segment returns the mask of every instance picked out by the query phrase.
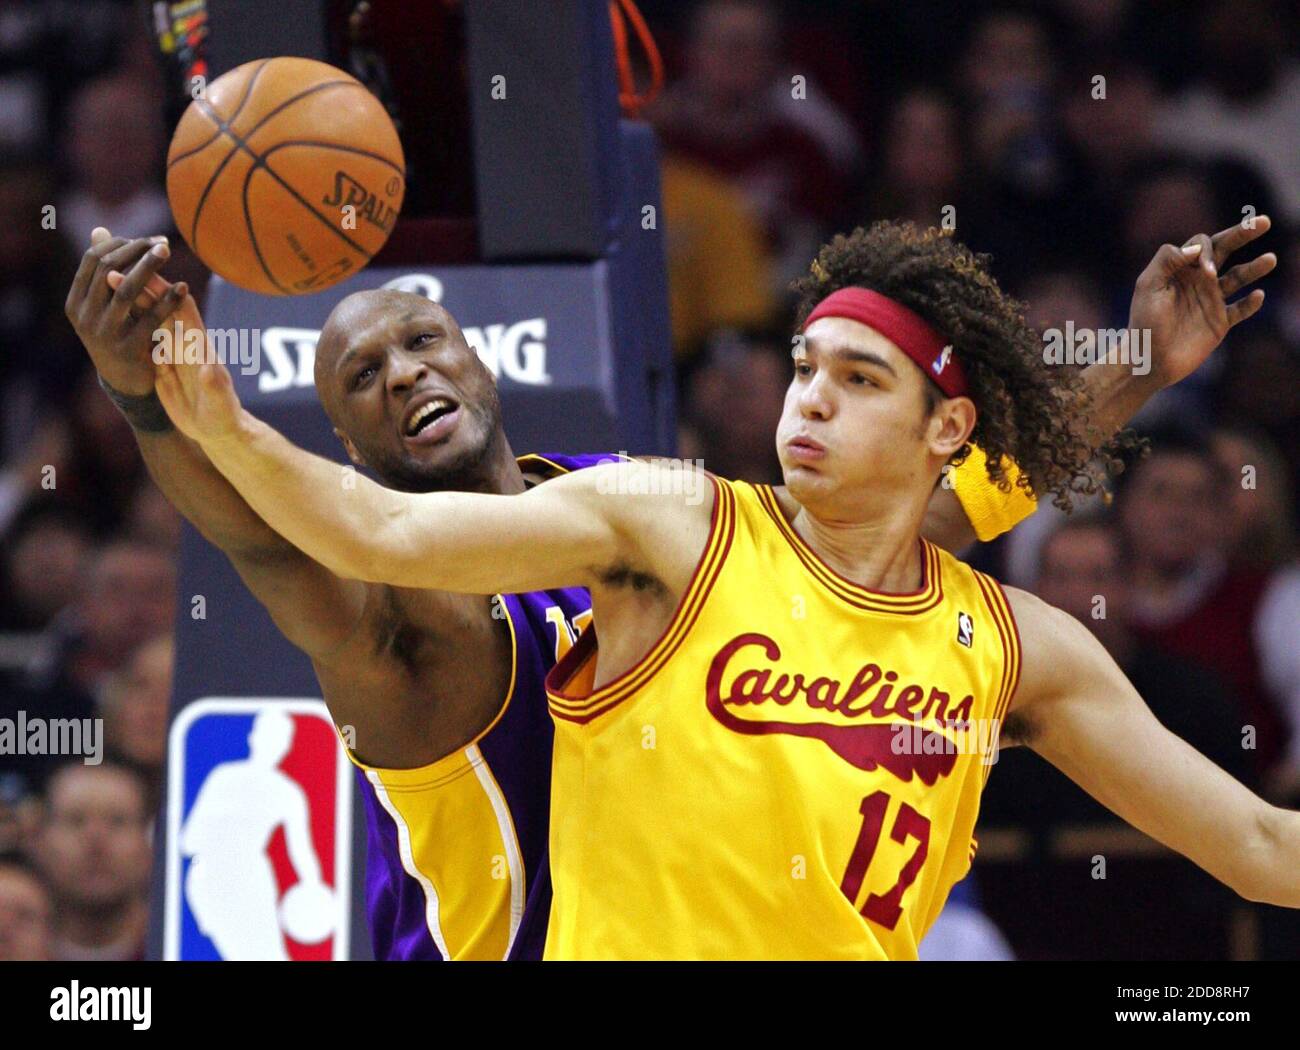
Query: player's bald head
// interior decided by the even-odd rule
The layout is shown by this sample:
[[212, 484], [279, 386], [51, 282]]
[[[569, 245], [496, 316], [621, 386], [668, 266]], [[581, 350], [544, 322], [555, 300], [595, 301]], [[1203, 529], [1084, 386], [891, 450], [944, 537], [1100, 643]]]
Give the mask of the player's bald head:
[[372, 289], [357, 292], [347, 296], [332, 310], [324, 325], [317, 345], [314, 367], [315, 384], [326, 412], [336, 422], [334, 407], [337, 403], [338, 385], [336, 378], [339, 362], [343, 354], [361, 347], [373, 339], [383, 339], [388, 328], [401, 326], [424, 317], [433, 323], [459, 334], [459, 328], [454, 318], [444, 307], [423, 296], [393, 289]]
[[456, 322], [445, 308], [423, 296], [394, 289], [370, 289], [348, 295], [332, 310], [325, 323], [318, 343], [315, 362], [318, 378], [322, 367], [333, 367], [339, 355], [347, 349], [373, 335], [376, 326], [394, 321], [405, 323], [420, 317], [427, 317], [442, 325], [456, 326]]

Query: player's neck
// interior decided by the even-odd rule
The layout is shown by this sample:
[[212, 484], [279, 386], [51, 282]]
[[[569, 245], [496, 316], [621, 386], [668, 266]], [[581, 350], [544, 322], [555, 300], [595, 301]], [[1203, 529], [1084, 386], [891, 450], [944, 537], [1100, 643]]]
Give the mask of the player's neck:
[[499, 441], [494, 444], [494, 450], [485, 463], [485, 472], [484, 487], [477, 490], [489, 494], [511, 495], [521, 493], [526, 489], [524, 478], [508, 440], [502, 435]]
[[874, 517], [840, 517], [825, 513], [817, 514], [800, 505], [792, 523], [799, 535], [827, 565], [842, 576], [864, 588], [885, 593], [908, 593], [922, 587], [923, 565], [919, 540], [921, 515], [909, 508], [901, 508]]

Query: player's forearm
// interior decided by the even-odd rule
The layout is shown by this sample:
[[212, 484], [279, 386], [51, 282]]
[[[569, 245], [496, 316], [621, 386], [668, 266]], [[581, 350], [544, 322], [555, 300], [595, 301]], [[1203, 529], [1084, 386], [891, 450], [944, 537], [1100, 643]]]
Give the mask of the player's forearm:
[[1300, 908], [1300, 812], [1268, 805], [1260, 814], [1256, 846], [1252, 851], [1252, 860], [1245, 884], [1239, 891], [1252, 900], [1281, 907]]
[[262, 520], [239, 493], [211, 463], [201, 449], [176, 429], [159, 433], [137, 433], [137, 442], [151, 477], [174, 507], [208, 540], [231, 557], [257, 561], [281, 557], [293, 551], [292, 545]]
[[1115, 362], [1099, 361], [1088, 367], [1083, 374], [1083, 382], [1090, 396], [1091, 405], [1087, 421], [1095, 430], [1095, 441], [1099, 447], [1115, 435], [1162, 388], [1150, 361], [1146, 362], [1149, 369], [1146, 374], [1135, 374], [1135, 366], [1128, 351], [1129, 335], [1127, 329], [1122, 335]]
[[289, 543], [342, 577], [371, 580], [376, 566], [385, 564], [385, 544], [394, 531], [392, 522], [403, 515], [408, 495], [380, 487], [355, 471], [298, 448], [272, 428], [242, 410], [237, 431], [219, 440], [204, 441], [203, 452], [259, 518]]

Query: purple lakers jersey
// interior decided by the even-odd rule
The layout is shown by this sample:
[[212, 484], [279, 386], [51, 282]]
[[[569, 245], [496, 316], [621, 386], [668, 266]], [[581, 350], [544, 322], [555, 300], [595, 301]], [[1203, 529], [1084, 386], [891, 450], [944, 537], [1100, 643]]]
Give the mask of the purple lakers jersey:
[[[513, 641], [513, 664], [508, 693], [494, 722], [474, 741], [428, 766], [412, 769], [380, 769], [356, 764], [368, 825], [366, 904], [375, 957], [383, 960], [540, 959], [547, 931], [552, 889], [547, 854], [553, 726], [547, 710], [544, 677], [591, 620], [591, 601], [585, 588], [499, 595], [493, 612], [506, 623]], [[520, 456], [523, 473], [547, 478], [619, 457], [608, 455], [547, 455]]]

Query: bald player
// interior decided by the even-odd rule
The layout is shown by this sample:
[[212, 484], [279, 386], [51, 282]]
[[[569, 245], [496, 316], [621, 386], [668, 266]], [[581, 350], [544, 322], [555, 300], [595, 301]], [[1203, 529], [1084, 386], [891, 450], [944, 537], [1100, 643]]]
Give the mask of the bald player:
[[[518, 494], [398, 493], [367, 482], [340, 496], [335, 465], [298, 449], [242, 409], [223, 365], [178, 365], [161, 370], [157, 390], [170, 415], [271, 526], [342, 576], [476, 593], [582, 585], [592, 593], [595, 622], [547, 676], [555, 733], [550, 854], [555, 891], [546, 958], [916, 958], [917, 946], [973, 860], [978, 803], [998, 741], [1027, 743], [1110, 809], [1252, 900], [1300, 908], [1300, 814], [1269, 805], [1159, 724], [1107, 652], [1078, 621], [1020, 590], [1005, 589], [922, 538], [922, 524], [943, 468], [979, 440], [993, 470], [1008, 457], [1062, 504], [1101, 483], [1078, 419], [1080, 372], [1051, 364], [1017, 303], [1002, 295], [986, 264], [943, 231], [881, 222], [826, 245], [798, 287], [803, 334], [776, 439], [787, 484], [774, 488], [708, 477], [708, 498], [696, 501], [658, 483], [655, 463], [603, 464]], [[1178, 367], [1194, 366], [1262, 303], [1262, 292], [1227, 299], [1276, 264], [1266, 255], [1219, 274], [1225, 259], [1259, 232], [1238, 227], [1161, 248], [1139, 280], [1130, 325], [1177, 349]]]

